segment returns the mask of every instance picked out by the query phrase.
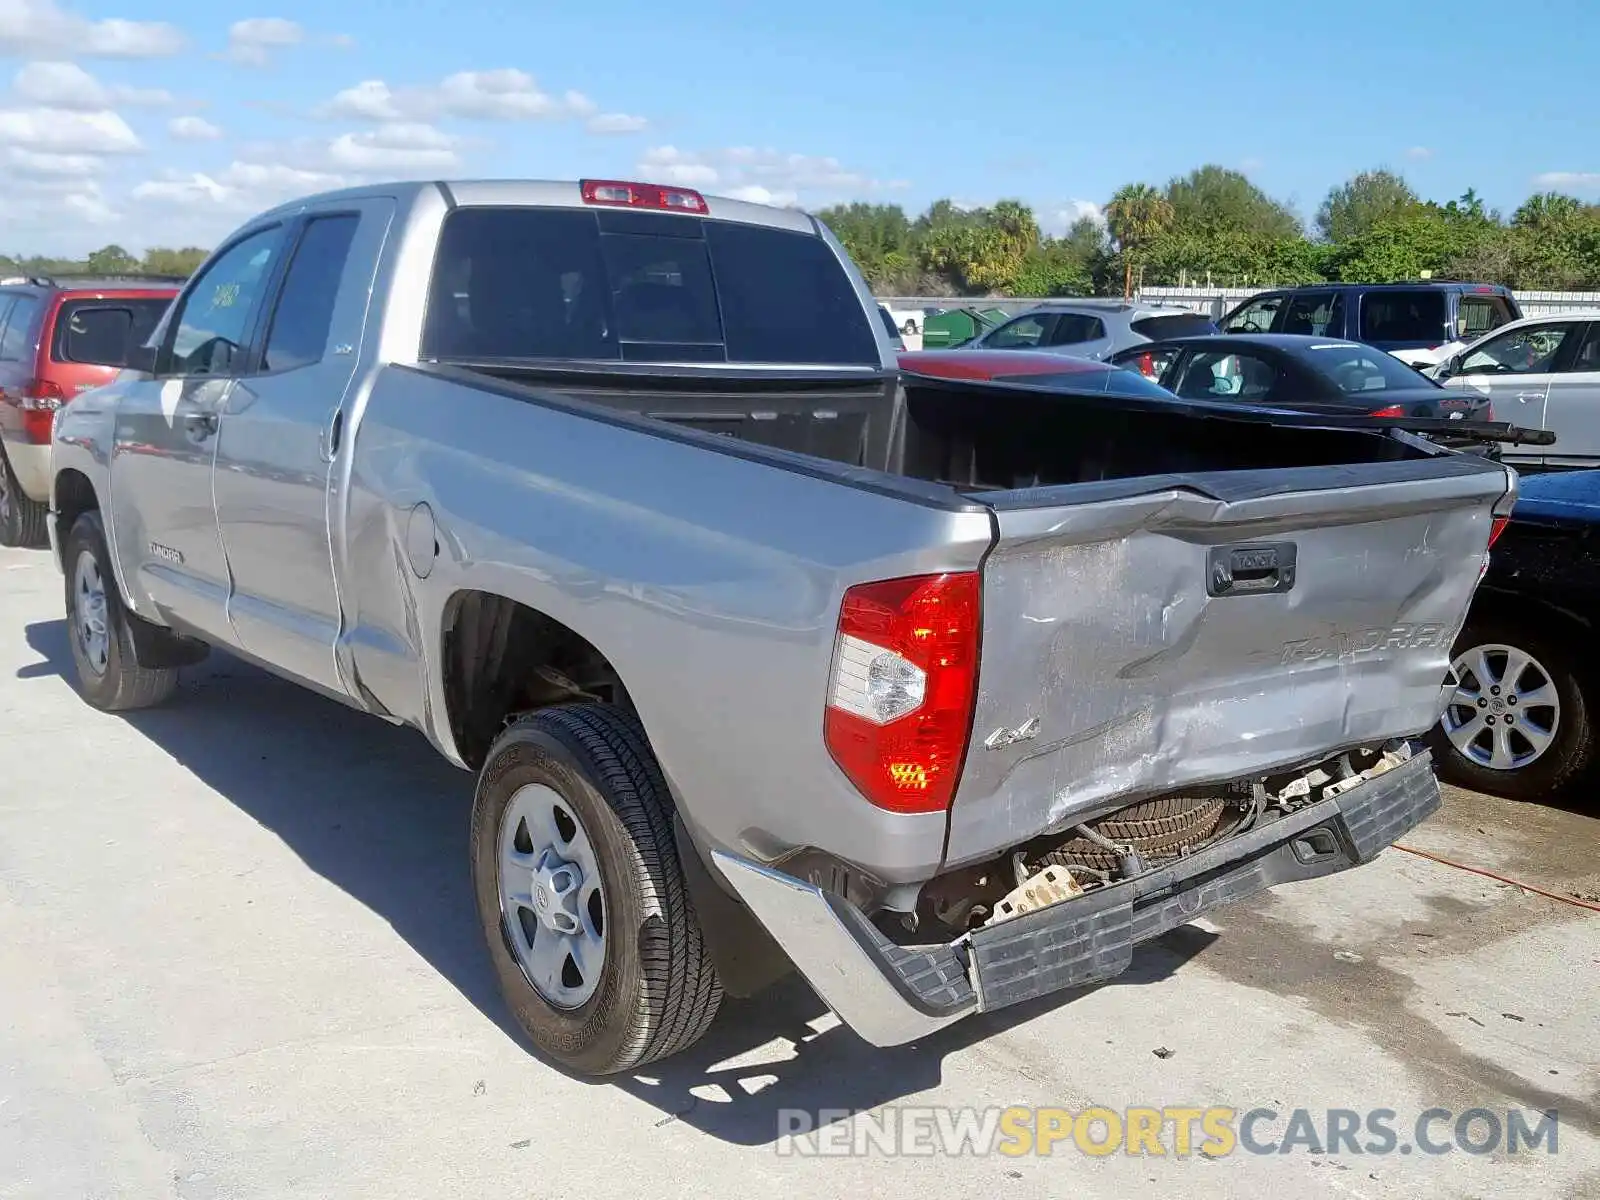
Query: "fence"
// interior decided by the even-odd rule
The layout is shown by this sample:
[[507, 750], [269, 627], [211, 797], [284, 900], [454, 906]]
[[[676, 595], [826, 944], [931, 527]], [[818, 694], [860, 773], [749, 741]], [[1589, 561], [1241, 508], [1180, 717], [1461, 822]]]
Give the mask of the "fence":
[[[1267, 288], [1146, 287], [1138, 292], [1136, 299], [1179, 306], [1220, 318], [1239, 303]], [[1042, 298], [1007, 297], [1002, 298], [946, 297], [878, 297], [879, 302], [894, 310], [965, 307], [1001, 309], [1011, 316], [1050, 301]], [[1564, 292], [1531, 290], [1514, 292], [1519, 306], [1525, 315], [1546, 315], [1577, 309], [1600, 309], [1600, 292]], [[1115, 303], [1115, 298], [1093, 298], [1100, 303]], [[1057, 301], [1073, 298], [1055, 297]]]

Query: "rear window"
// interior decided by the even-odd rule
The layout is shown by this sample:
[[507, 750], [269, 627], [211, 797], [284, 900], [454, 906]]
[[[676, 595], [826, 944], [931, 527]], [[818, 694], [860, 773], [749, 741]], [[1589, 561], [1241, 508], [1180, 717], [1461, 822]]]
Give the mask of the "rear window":
[[1141, 318], [1131, 322], [1130, 328], [1136, 333], [1152, 341], [1183, 337], [1212, 335], [1218, 332], [1216, 325], [1211, 319], [1199, 314], [1173, 314]]
[[822, 239], [808, 234], [656, 213], [526, 208], [462, 208], [447, 217], [440, 240], [421, 355], [431, 359], [564, 359], [601, 361], [877, 365], [878, 339], [845, 269]]
[[1381, 391], [1393, 389], [1424, 389], [1438, 385], [1390, 354], [1374, 348], [1346, 342], [1315, 343], [1302, 350], [1291, 352], [1314, 371], [1332, 382], [1344, 393]]
[[1473, 340], [1515, 319], [1510, 305], [1505, 297], [1493, 293], [1463, 294], [1458, 302], [1456, 340], [1466, 341]]
[[57, 314], [51, 359], [57, 362], [121, 367], [126, 364], [129, 352], [147, 340], [169, 305], [169, 298], [64, 300]]
[[32, 343], [31, 333], [33, 320], [40, 307], [39, 300], [34, 296], [20, 295], [10, 309], [0, 336], [0, 360], [15, 361], [21, 360], [30, 350]]
[[1440, 290], [1418, 290], [1412, 291], [1389, 291], [1368, 293], [1361, 299], [1361, 340], [1371, 342], [1420, 342], [1437, 345], [1445, 338], [1447, 317], [1445, 294]]
[[1103, 394], [1173, 400], [1173, 394], [1135, 371], [1117, 368], [1100, 371], [1079, 370], [1036, 374], [996, 375], [995, 382], [1044, 387], [1085, 394]]

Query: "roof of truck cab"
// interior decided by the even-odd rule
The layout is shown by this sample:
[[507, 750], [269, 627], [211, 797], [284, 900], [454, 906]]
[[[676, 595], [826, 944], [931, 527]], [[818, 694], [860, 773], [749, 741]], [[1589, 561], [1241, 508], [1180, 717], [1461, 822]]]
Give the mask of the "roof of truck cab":
[[[585, 204], [582, 197], [580, 180], [485, 180], [464, 179], [458, 180], [412, 180], [368, 185], [313, 194], [290, 201], [264, 213], [260, 217], [287, 215], [309, 208], [358, 199], [386, 197], [408, 202], [425, 192], [441, 193], [453, 207], [523, 207], [592, 208], [599, 212], [606, 206]], [[812, 216], [798, 209], [775, 207], [703, 193], [711, 218], [814, 234], [819, 230]], [[669, 183], [655, 186], [677, 187]]]

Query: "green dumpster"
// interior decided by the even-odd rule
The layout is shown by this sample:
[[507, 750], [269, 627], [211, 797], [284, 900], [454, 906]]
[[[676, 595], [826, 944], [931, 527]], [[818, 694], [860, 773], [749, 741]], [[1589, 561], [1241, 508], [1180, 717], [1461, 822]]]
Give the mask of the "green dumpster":
[[1003, 321], [1007, 315], [1003, 310], [992, 308], [982, 310], [965, 307], [931, 313], [926, 317], [923, 326], [922, 349], [944, 348], [963, 344]]

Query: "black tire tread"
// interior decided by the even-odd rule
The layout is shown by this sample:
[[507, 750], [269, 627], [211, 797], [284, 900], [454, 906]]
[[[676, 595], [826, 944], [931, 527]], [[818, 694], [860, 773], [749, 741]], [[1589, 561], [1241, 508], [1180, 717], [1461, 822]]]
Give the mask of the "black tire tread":
[[5, 474], [5, 487], [10, 500], [12, 515], [9, 521], [0, 524], [0, 544], [14, 548], [39, 548], [48, 544], [48, 534], [46, 524], [48, 517], [48, 505], [30, 499], [22, 493], [9, 459], [0, 450], [0, 468]]
[[[1226, 803], [1221, 797], [1167, 797], [1134, 805], [1090, 824], [1091, 828], [1110, 841], [1134, 846], [1144, 858], [1157, 860], [1176, 856], [1184, 846], [1201, 843], [1214, 833], [1223, 818]], [[1046, 861], [1068, 866], [1079, 863], [1105, 869], [1117, 866], [1117, 856], [1089, 839], [1075, 835], [1044, 856]]]
[[638, 722], [609, 704], [579, 703], [551, 706], [517, 720], [508, 729], [534, 725], [563, 743], [589, 770], [624, 827], [639, 858], [634, 879], [648, 905], [659, 911], [663, 920], [641, 929], [639, 953], [645, 986], [637, 998], [632, 1035], [606, 1073], [626, 1071], [677, 1054], [703, 1037], [719, 1010], [723, 993], [690, 898], [674, 839], [673, 808], [669, 790]]
[[108, 661], [105, 687], [96, 687], [80, 666], [79, 691], [92, 706], [108, 712], [123, 712], [153, 707], [167, 701], [177, 688], [179, 673], [176, 668], [151, 668], [139, 662], [128, 622], [139, 619], [124, 608], [111, 568], [100, 513], [94, 509], [82, 514], [68, 533], [63, 550], [68, 635], [75, 663], [77, 656], [75, 636], [72, 631], [74, 564], [85, 542], [96, 556], [106, 589], [107, 619], [114, 642]]

